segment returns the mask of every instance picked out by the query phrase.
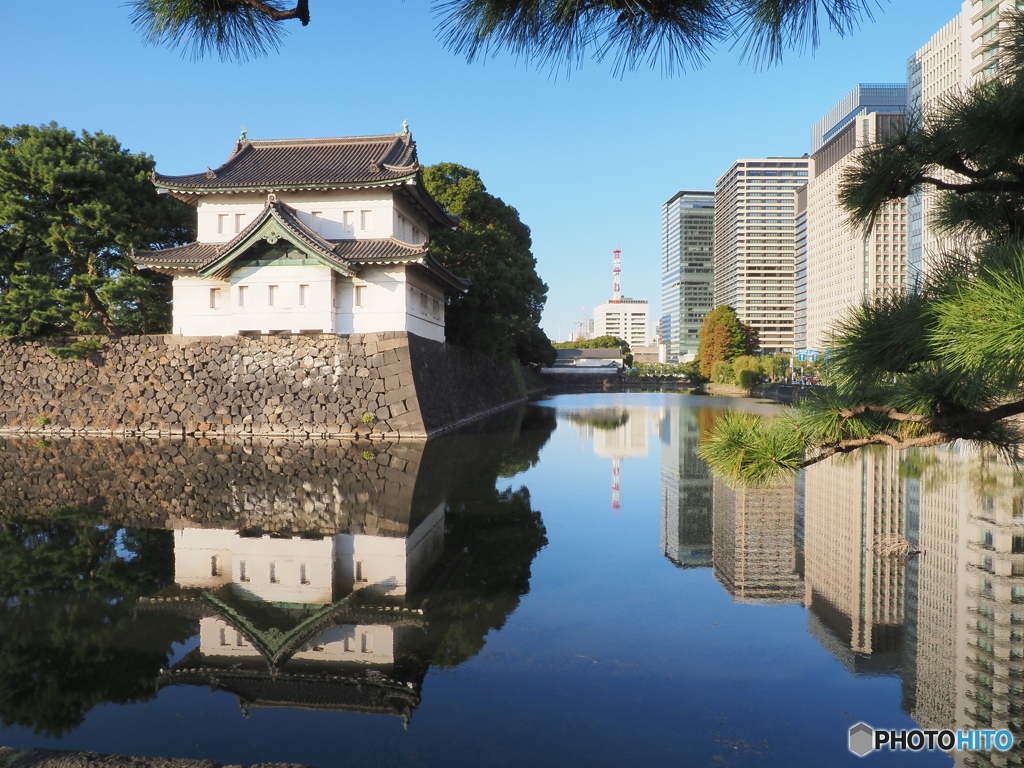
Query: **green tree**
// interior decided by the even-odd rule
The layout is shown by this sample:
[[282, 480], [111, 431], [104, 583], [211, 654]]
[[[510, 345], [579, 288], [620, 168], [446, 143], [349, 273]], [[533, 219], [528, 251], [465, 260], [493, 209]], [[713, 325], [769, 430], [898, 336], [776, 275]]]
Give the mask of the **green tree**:
[[[863, 19], [871, 19], [875, 3], [868, 0], [658, 0], [434, 0], [434, 8], [441, 17], [439, 32], [447, 46], [472, 60], [504, 50], [545, 65], [579, 65], [589, 57], [599, 61], [610, 58], [617, 73], [646, 63], [659, 65], [668, 74], [704, 64], [714, 47], [723, 42], [738, 43], [744, 57], [759, 63], [776, 63], [787, 49], [817, 48], [821, 15], [829, 27], [843, 36], [857, 28]], [[241, 61], [278, 50], [285, 31], [283, 24], [291, 19], [310, 24], [309, 0], [130, 0], [132, 21], [147, 42], [185, 48], [197, 59], [215, 51], [224, 59]]]
[[724, 360], [718, 360], [712, 366], [709, 377], [712, 382], [716, 384], [733, 384], [735, 381], [733, 368], [731, 362]]
[[149, 178], [155, 163], [149, 155], [128, 153], [111, 135], [83, 133], [79, 136], [52, 123], [45, 126], [0, 126], [0, 333], [7, 335], [146, 333], [167, 331], [170, 324], [170, 281], [166, 276], [137, 270], [130, 258], [132, 248], [163, 248], [191, 241], [194, 210], [167, 195], [158, 195]]
[[759, 344], [757, 331], [750, 326], [741, 323], [732, 307], [722, 305], [709, 312], [704, 321], [699, 337], [697, 358], [702, 376], [713, 379], [711, 372], [716, 362], [723, 360], [730, 360], [740, 355], [755, 353]]
[[1017, 458], [1024, 431], [1016, 417], [1024, 413], [1024, 240], [1024, 137], [1019, 116], [1024, 102], [1024, 14], [1008, 15], [1009, 26], [993, 58], [1001, 75], [944, 100], [938, 112], [926, 121], [915, 120], [864, 150], [843, 181], [843, 201], [857, 224], [870, 223], [886, 201], [903, 197], [920, 186], [938, 194], [939, 222], [947, 233], [965, 235], [972, 246], [968, 254], [949, 253], [939, 265], [903, 295], [882, 295], [853, 311], [835, 326], [826, 367], [830, 385], [782, 419], [768, 420], [731, 414], [721, 420], [702, 451], [716, 471], [737, 480], [766, 480], [837, 454], [876, 444], [898, 449], [939, 445], [962, 438], [993, 446]]
[[494, 355], [518, 356], [522, 363], [552, 364], [555, 354], [539, 325], [542, 310], [546, 299], [547, 287], [536, 272], [536, 261], [531, 251], [530, 229], [520, 220], [517, 210], [487, 192], [478, 172], [453, 163], [440, 163], [423, 169], [425, 187], [449, 212], [460, 217], [458, 230], [438, 232], [432, 236], [431, 251], [452, 273], [472, 279], [473, 285], [467, 294], [449, 297], [446, 315], [446, 337], [452, 343]]

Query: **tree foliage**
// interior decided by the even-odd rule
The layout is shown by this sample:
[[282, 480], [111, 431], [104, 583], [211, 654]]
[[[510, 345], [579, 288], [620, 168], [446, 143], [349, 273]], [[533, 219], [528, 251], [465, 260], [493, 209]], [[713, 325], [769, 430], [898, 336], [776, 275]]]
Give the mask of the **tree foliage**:
[[705, 318], [699, 337], [697, 358], [702, 376], [714, 380], [712, 370], [717, 362], [730, 360], [741, 355], [755, 354], [759, 346], [759, 342], [757, 330], [746, 324], [741, 323], [732, 307], [722, 305], [709, 312]]
[[993, 446], [1017, 461], [1024, 430], [1017, 417], [1024, 413], [1024, 231], [1024, 133], [1020, 117], [1024, 101], [1024, 71], [1019, 41], [1024, 39], [1024, 15], [1009, 16], [1015, 37], [1005, 39], [998, 61], [1000, 75], [945, 101], [936, 115], [916, 122], [861, 152], [857, 165], [845, 177], [842, 200], [858, 223], [870, 222], [885, 200], [898, 199], [922, 185], [938, 191], [945, 231], [966, 234], [973, 246], [966, 258], [952, 252], [904, 295], [881, 295], [853, 310], [834, 327], [828, 369], [831, 384], [782, 419], [727, 422], [714, 431], [702, 450], [714, 469], [736, 480], [764, 480], [805, 465], [873, 444], [899, 449], [933, 446], [963, 439]]
[[7, 335], [145, 333], [169, 330], [170, 278], [137, 270], [130, 258], [132, 248], [163, 248], [191, 241], [194, 210], [167, 195], [158, 195], [149, 178], [155, 165], [151, 156], [127, 152], [111, 135], [83, 132], [80, 136], [53, 123], [43, 126], [0, 126], [0, 333]]
[[537, 274], [536, 261], [531, 251], [530, 229], [520, 220], [517, 210], [487, 192], [478, 172], [453, 163], [440, 163], [423, 169], [425, 187], [449, 212], [460, 217], [458, 230], [437, 232], [432, 236], [431, 249], [440, 262], [458, 276], [471, 278], [473, 285], [465, 295], [449, 296], [446, 314], [446, 335], [449, 342], [490, 354], [518, 357], [524, 363], [553, 364], [555, 353], [539, 325], [548, 287]]
[[[822, 22], [842, 36], [855, 30], [863, 19], [871, 20], [874, 0], [582, 0], [434, 0], [433, 6], [440, 19], [438, 30], [445, 45], [472, 60], [505, 51], [546, 66], [578, 66], [589, 58], [611, 61], [616, 74], [646, 64], [659, 65], [667, 75], [701, 66], [719, 43], [726, 42], [739, 47], [743, 57], [756, 63], [770, 64], [779, 61], [786, 50], [815, 49], [818, 44]], [[242, 61], [278, 50], [284, 32], [283, 23], [296, 18], [305, 26], [311, 19], [307, 0], [130, 0], [132, 22], [149, 43], [181, 47], [198, 59], [215, 51], [223, 59]]]
[[174, 617], [150, 616], [137, 624], [133, 612], [138, 597], [151, 594], [173, 581], [173, 539], [168, 531], [136, 530], [72, 520], [37, 521], [21, 520], [0, 525], [0, 722], [5, 726], [23, 726], [52, 738], [67, 733], [81, 723], [86, 713], [96, 705], [149, 700], [155, 696], [154, 680], [172, 652], [172, 643], [184, 641], [196, 631], [190, 621]]

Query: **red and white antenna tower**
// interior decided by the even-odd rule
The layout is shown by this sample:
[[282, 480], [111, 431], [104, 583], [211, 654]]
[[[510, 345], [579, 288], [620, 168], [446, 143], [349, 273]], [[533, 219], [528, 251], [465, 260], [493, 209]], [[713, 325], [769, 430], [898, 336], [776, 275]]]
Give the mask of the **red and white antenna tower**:
[[621, 250], [617, 248], [613, 252], [613, 294], [612, 303], [620, 303], [621, 299], [620, 283], [621, 263]]

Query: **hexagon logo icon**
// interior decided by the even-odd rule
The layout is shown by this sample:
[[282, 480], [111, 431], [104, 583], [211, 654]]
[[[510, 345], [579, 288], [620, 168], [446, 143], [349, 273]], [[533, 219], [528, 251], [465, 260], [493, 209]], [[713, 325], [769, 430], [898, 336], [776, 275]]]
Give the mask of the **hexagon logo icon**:
[[849, 729], [849, 739], [848, 746], [850, 751], [859, 757], [863, 757], [874, 750], [873, 728], [863, 722], [859, 722]]

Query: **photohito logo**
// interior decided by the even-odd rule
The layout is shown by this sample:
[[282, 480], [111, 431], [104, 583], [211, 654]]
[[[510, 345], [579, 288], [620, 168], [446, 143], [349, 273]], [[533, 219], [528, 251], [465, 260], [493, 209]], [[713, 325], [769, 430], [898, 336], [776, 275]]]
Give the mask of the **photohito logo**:
[[885, 748], [898, 751], [908, 750], [913, 751], [941, 749], [945, 751], [960, 750], [990, 750], [1009, 751], [1013, 746], [1015, 740], [1009, 730], [977, 730], [963, 731], [941, 730], [887, 730], [875, 729], [861, 721], [849, 729], [848, 740], [848, 748], [855, 755], [863, 757], [873, 751]]

